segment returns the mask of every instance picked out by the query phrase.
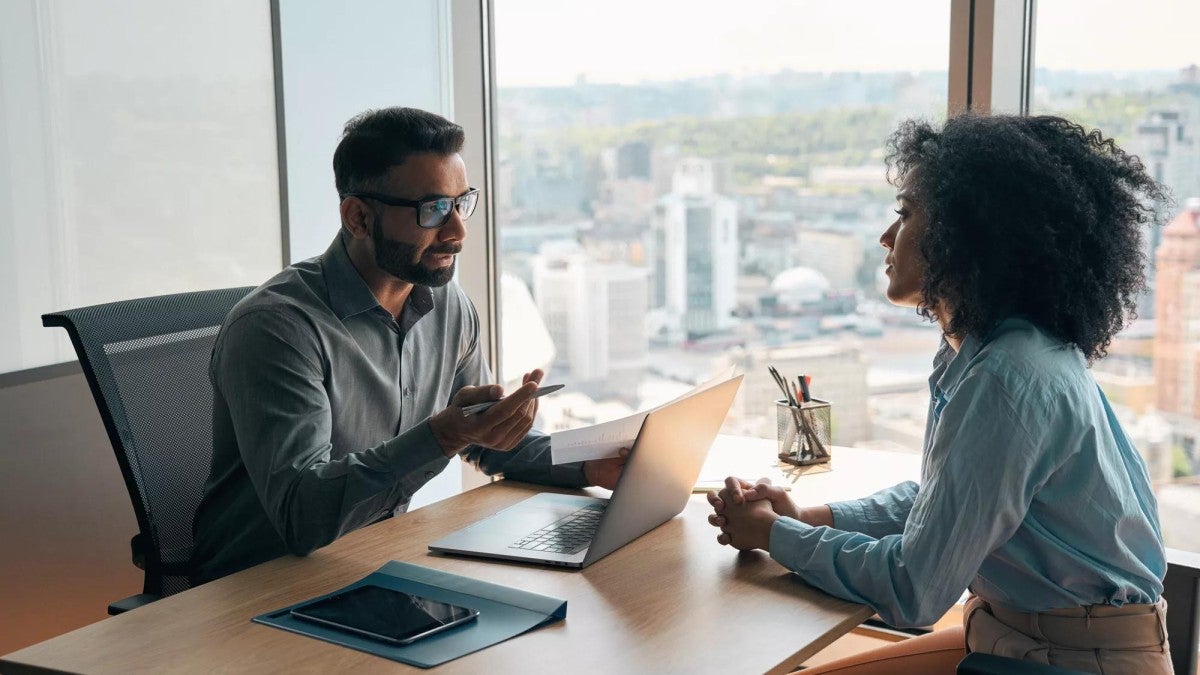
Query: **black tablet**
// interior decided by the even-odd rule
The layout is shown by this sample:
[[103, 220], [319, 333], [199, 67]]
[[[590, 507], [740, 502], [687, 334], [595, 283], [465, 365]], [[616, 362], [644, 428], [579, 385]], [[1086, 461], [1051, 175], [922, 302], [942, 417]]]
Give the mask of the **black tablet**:
[[365, 585], [292, 609], [290, 614], [303, 620], [317, 623], [397, 645], [404, 645], [472, 620], [478, 616], [478, 611], [374, 585]]

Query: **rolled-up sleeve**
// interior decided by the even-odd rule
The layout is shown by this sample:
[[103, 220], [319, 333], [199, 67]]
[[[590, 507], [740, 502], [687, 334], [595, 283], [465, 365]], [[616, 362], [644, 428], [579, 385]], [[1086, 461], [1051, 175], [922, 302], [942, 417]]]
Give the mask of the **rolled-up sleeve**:
[[304, 325], [304, 318], [285, 309], [270, 309], [244, 314], [225, 328], [212, 359], [213, 385], [226, 404], [245, 468], [269, 519], [291, 552], [301, 556], [329, 543], [345, 533], [375, 521], [407, 499], [448, 463], [425, 422], [378, 446], [357, 451], [335, 460], [331, 459], [332, 410], [324, 382], [323, 358], [316, 332]]
[[883, 536], [826, 527], [812, 527], [789, 518], [778, 518], [770, 533], [770, 552], [773, 558], [813, 585], [839, 597], [869, 605], [893, 626], [914, 626], [932, 624], [955, 602], [977, 573], [985, 557], [1014, 533], [1027, 513], [1036, 488], [1052, 471], [1013, 402], [995, 375], [983, 370], [967, 375], [945, 408], [928, 449], [931, 470], [915, 495], [900, 533], [882, 534], [886, 518], [876, 519], [872, 512], [887, 513], [902, 507], [908, 487], [869, 499], [856, 506], [841, 508], [843, 523], [860, 525]]

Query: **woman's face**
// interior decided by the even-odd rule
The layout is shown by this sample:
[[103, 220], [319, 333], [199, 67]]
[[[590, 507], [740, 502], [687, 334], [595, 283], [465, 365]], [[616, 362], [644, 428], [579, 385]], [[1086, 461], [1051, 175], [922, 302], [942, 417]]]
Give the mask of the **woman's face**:
[[906, 307], [917, 307], [922, 301], [921, 293], [925, 268], [925, 262], [918, 248], [918, 243], [926, 228], [925, 212], [906, 189], [897, 194], [897, 218], [880, 237], [880, 243], [888, 251], [885, 260], [888, 279], [887, 298], [894, 304]]

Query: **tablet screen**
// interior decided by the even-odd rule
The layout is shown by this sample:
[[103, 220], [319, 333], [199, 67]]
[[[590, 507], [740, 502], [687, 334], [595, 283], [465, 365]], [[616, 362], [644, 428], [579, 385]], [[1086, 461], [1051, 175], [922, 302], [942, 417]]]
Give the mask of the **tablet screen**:
[[373, 585], [365, 585], [292, 610], [292, 614], [299, 617], [337, 626], [399, 642], [404, 642], [445, 625], [461, 622], [476, 615], [472, 610]]

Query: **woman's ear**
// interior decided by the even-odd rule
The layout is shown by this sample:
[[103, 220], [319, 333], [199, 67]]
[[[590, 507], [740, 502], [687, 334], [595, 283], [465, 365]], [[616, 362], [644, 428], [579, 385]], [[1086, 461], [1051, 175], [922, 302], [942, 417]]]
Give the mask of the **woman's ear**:
[[371, 228], [374, 224], [374, 214], [360, 198], [354, 197], [347, 197], [340, 203], [340, 212], [343, 228], [353, 237], [357, 239], [369, 238], [371, 232]]

